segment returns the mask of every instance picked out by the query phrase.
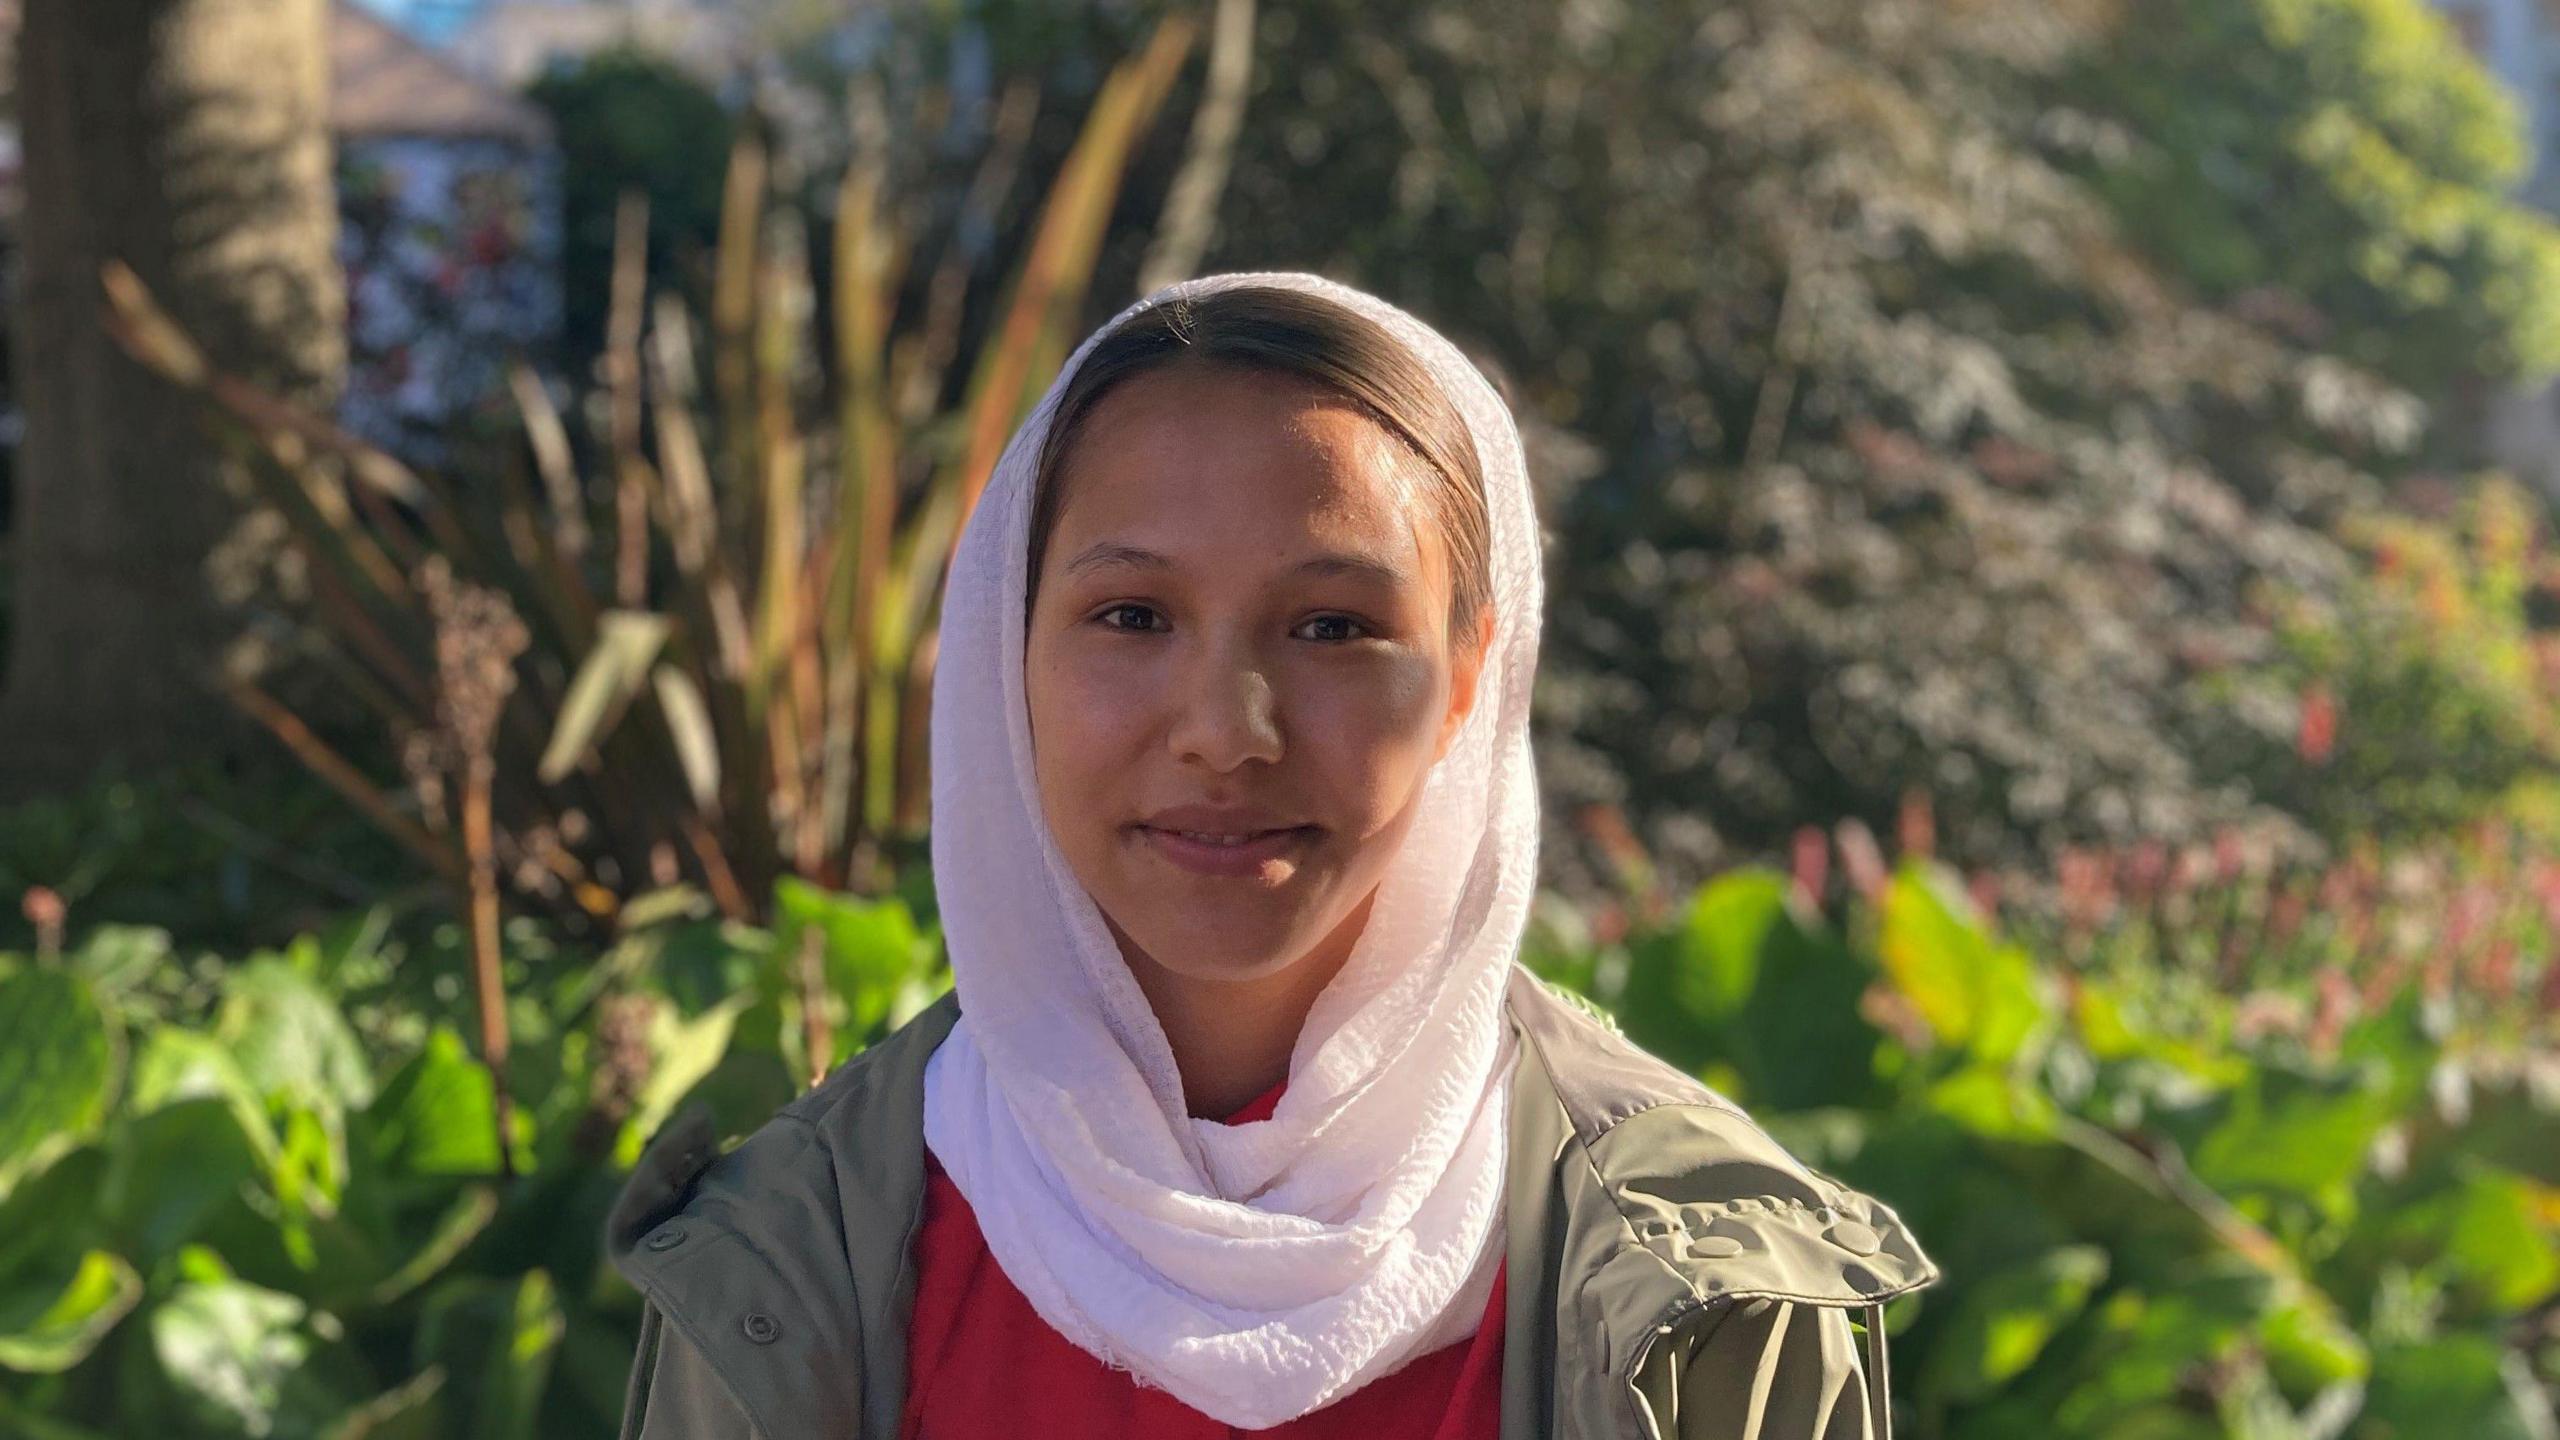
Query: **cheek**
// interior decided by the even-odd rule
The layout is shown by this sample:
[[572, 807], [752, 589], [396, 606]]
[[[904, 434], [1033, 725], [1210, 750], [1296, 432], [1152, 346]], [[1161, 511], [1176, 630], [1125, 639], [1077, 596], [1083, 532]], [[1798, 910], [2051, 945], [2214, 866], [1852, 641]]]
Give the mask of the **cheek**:
[[1446, 683], [1427, 655], [1379, 656], [1376, 664], [1339, 667], [1300, 682], [1291, 733], [1308, 769], [1325, 775], [1325, 784], [1378, 825], [1401, 809], [1432, 760]]
[[[1128, 774], [1126, 758], [1143, 718], [1129, 702], [1133, 677], [1064, 646], [1035, 647], [1025, 662], [1025, 698], [1033, 735], [1035, 773], [1044, 796], [1054, 802], [1095, 796], [1107, 789], [1114, 778]], [[1078, 806], [1063, 813], [1091, 814], [1090, 807]]]

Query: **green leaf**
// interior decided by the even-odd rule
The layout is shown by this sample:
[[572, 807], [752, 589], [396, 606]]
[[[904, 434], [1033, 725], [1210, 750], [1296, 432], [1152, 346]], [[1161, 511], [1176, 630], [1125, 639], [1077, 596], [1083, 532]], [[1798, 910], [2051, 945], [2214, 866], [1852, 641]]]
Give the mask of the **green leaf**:
[[182, 1101], [118, 1123], [106, 1147], [111, 1162], [98, 1199], [122, 1250], [145, 1265], [199, 1237], [208, 1220], [257, 1181], [265, 1164], [227, 1104], [216, 1099]]
[[264, 1099], [229, 1046], [203, 1032], [163, 1024], [143, 1032], [134, 1060], [124, 1109], [131, 1115], [144, 1115], [171, 1104], [194, 1099], [216, 1099], [227, 1106], [261, 1156], [271, 1162], [281, 1146]]
[[109, 1163], [103, 1148], [94, 1142], [60, 1156], [44, 1169], [32, 1174], [0, 1200], [0, 1278], [9, 1277], [30, 1266], [85, 1250], [107, 1233], [98, 1213], [98, 1200]]
[[474, 1185], [465, 1189], [433, 1226], [421, 1247], [394, 1271], [372, 1286], [365, 1298], [367, 1304], [378, 1307], [395, 1303], [441, 1273], [487, 1228], [499, 1210], [497, 1191], [486, 1185]]
[[172, 961], [173, 951], [169, 932], [155, 927], [116, 925], [101, 925], [91, 930], [77, 952], [69, 957], [70, 967], [104, 996], [122, 995], [140, 986]]
[[2465, 1440], [2543, 1440], [2548, 1422], [2538, 1423], [2535, 1408], [2544, 1405], [2520, 1356], [2484, 1336], [2464, 1334], [2445, 1337], [2426, 1344], [2386, 1348], [2378, 1354], [2357, 1434], [2379, 1436], [2458, 1436]]
[[2439, 1265], [2489, 1313], [2507, 1315], [2526, 1312], [2560, 1287], [2560, 1243], [2543, 1220], [2542, 1202], [2527, 1182], [2486, 1165], [2468, 1165], [2457, 1188], [2401, 1209], [2387, 1223], [2387, 1235], [2401, 1253]]
[[707, 704], [691, 677], [673, 665], [660, 664], [652, 672], [653, 687], [670, 732], [688, 790], [696, 805], [707, 812], [716, 808], [719, 795], [720, 763], [717, 733]]
[[215, 1031], [237, 1056], [242, 1070], [262, 1095], [284, 1094], [335, 1109], [363, 1108], [374, 1094], [372, 1072], [361, 1045], [330, 996], [310, 978], [282, 959], [262, 958], [231, 975]]
[[2112, 1293], [2090, 1313], [2097, 1330], [2091, 1346], [2104, 1357], [2103, 1363], [2088, 1368], [2052, 1412], [2053, 1434], [2106, 1434], [2100, 1426], [2155, 1401], [2169, 1399], [2192, 1373], [2222, 1356], [2241, 1341], [2255, 1310], [2253, 1301], [2225, 1293], [2222, 1287], [2206, 1286], [2188, 1292], [2151, 1295], [2121, 1289]]
[[2281, 1306], [2268, 1316], [2261, 1333], [2271, 1371], [2287, 1386], [2302, 1391], [2315, 1391], [2343, 1382], [2361, 1382], [2369, 1376], [2372, 1364], [2369, 1348], [2328, 1302], [2302, 1299]]
[[149, 1323], [154, 1351], [162, 1368], [199, 1416], [254, 1435], [273, 1434], [295, 1376], [311, 1354], [312, 1338], [301, 1329], [306, 1307], [294, 1297], [228, 1278], [218, 1262], [202, 1251], [188, 1268], [198, 1277], [180, 1285], [150, 1312]]
[[749, 1133], [798, 1096], [802, 1088], [798, 1078], [778, 1052], [737, 1046], [730, 1049], [704, 1078], [683, 1095], [676, 1108], [681, 1110], [697, 1103], [709, 1107], [721, 1134]]
[[1801, 926], [1788, 907], [1786, 878], [1766, 870], [1748, 869], [1722, 875], [1699, 890], [1676, 927], [1636, 938], [1620, 1005], [1628, 1037], [1685, 1070], [1715, 1076], [1754, 1106], [1780, 1111], [1872, 1100], [1878, 1034], [1860, 1014], [1858, 1001], [1873, 972], [1834, 937]]
[[2272, 1190], [2326, 1201], [2338, 1195], [2363, 1171], [2373, 1139], [2394, 1117], [2379, 1067], [2366, 1067], [2341, 1075], [2316, 1075], [2263, 1065], [2252, 1073], [2251, 1082], [2232, 1094], [2228, 1113], [2197, 1144], [2191, 1164], [2197, 1175], [2219, 1191]]
[[1977, 1063], [1935, 1082], [1924, 1095], [1929, 1109], [1953, 1119], [1973, 1133], [1987, 1137], [2026, 1140], [2044, 1139], [2054, 1132], [2058, 1113], [2049, 1097], [2008, 1070]]
[[530, 1440], [535, 1434], [542, 1396], [565, 1323], [549, 1274], [536, 1269], [511, 1282], [476, 1278], [449, 1280], [429, 1295], [417, 1333], [421, 1362], [441, 1368], [448, 1377], [447, 1413], [464, 1418], [474, 1440]]
[[613, 610], [602, 615], [596, 640], [571, 683], [536, 771], [543, 784], [557, 784], [593, 754], [650, 675], [650, 668], [671, 630], [665, 616], [628, 610]]
[[793, 877], [784, 877], [775, 885], [779, 916], [771, 958], [781, 969], [777, 993], [797, 993], [795, 967], [805, 935], [814, 929], [821, 937], [827, 986], [848, 1008], [848, 1035], [869, 1034], [883, 1019], [904, 987], [924, 966], [928, 948], [909, 908], [900, 899], [869, 899], [830, 892]]
[[306, 1107], [296, 1106], [286, 1111], [282, 1141], [270, 1176], [278, 1201], [293, 1215], [333, 1216], [348, 1180], [348, 1161], [342, 1136], [332, 1123], [333, 1117]]
[[40, 968], [20, 971], [0, 982], [0, 1095], [8, 1098], [0, 1107], [0, 1192], [37, 1164], [89, 1134], [105, 1114], [114, 1077], [117, 1041], [88, 981], [60, 969]]
[[650, 963], [668, 996], [685, 1016], [697, 1016], [752, 990], [771, 947], [771, 937], [763, 932], [717, 918], [676, 922], [627, 940], [625, 944], [649, 946], [654, 952]]
[[1960, 1292], [1940, 1340], [1927, 1353], [1926, 1387], [1952, 1401], [1971, 1401], [1991, 1395], [2032, 1366], [2058, 1331], [2082, 1313], [2110, 1268], [2106, 1252], [2094, 1246], [2076, 1245], [2054, 1249], [1980, 1279]]
[[55, 1373], [79, 1363], [137, 1303], [143, 1292], [141, 1277], [121, 1257], [94, 1249], [81, 1256], [70, 1276], [56, 1287], [40, 1285], [28, 1276], [0, 1288], [0, 1366], [23, 1372]]
[[486, 1069], [470, 1055], [462, 1039], [447, 1027], [436, 1028], [421, 1051], [393, 1074], [356, 1126], [372, 1159], [397, 1175], [488, 1175], [499, 1169], [494, 1086]]
[[2004, 1064], [2017, 1056], [2045, 1017], [2046, 1009], [2032, 963], [2023, 949], [1995, 942], [1943, 893], [1943, 882], [1933, 867], [1908, 863], [1895, 876], [1883, 900], [1877, 943], [1878, 958], [1899, 989], [1911, 1000], [1943, 1043], [1969, 1052], [1978, 1063]]
[[617, 1141], [617, 1164], [627, 1169], [687, 1092], [713, 1072], [727, 1052], [740, 1015], [758, 999], [750, 992], [740, 993], [688, 1021], [662, 1009], [653, 1018], [650, 1052], [656, 1057], [648, 1079]]

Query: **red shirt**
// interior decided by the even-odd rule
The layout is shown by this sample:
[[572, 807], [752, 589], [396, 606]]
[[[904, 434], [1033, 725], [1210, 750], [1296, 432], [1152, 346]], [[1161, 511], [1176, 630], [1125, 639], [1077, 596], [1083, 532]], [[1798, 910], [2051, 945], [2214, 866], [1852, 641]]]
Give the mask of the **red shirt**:
[[[1033, 1432], [1049, 1440], [1244, 1440], [1371, 1440], [1382, 1435], [1422, 1440], [1498, 1440], [1506, 1284], [1499, 1267], [1480, 1327], [1472, 1338], [1425, 1355], [1308, 1415], [1267, 1429], [1247, 1431], [1225, 1425], [1081, 1351], [1039, 1316], [989, 1252], [970, 1205], [927, 1148], [923, 1218], [914, 1248], [919, 1280], [910, 1324], [908, 1392], [900, 1440], [1010, 1440]], [[1269, 1117], [1286, 1081], [1221, 1122], [1235, 1124]]]

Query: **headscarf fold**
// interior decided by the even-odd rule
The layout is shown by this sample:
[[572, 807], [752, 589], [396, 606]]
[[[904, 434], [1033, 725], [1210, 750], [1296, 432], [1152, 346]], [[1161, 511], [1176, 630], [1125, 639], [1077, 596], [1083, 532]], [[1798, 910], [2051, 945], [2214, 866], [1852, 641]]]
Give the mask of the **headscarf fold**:
[[[1501, 1006], [1534, 886], [1538, 817], [1528, 718], [1544, 597], [1537, 522], [1513, 417], [1481, 372], [1433, 328], [1370, 294], [1307, 273], [1221, 274], [1170, 285], [1135, 303], [1081, 344], [1007, 446], [959, 542], [944, 602], [931, 720], [932, 864], [962, 1016], [926, 1069], [925, 1138], [974, 1211], [993, 1256], [1038, 1313], [1075, 1345], [1225, 1424], [1262, 1429], [1302, 1415], [1475, 1330], [1504, 1246], [1501, 1208], [1513, 1042]], [[1033, 769], [1023, 663], [1029, 535], [1037, 458], [1063, 388], [1099, 339], [1147, 308], [1240, 285], [1287, 287], [1341, 303], [1379, 324], [1427, 367], [1469, 426], [1486, 487], [1495, 629], [1473, 707], [1455, 742], [1425, 777], [1418, 809], [1344, 967], [1316, 999], [1293, 1049], [1286, 1088], [1269, 1120], [1233, 1125], [1190, 1117], [1171, 1047], [1089, 895], [1069, 868], [1044, 821]]]

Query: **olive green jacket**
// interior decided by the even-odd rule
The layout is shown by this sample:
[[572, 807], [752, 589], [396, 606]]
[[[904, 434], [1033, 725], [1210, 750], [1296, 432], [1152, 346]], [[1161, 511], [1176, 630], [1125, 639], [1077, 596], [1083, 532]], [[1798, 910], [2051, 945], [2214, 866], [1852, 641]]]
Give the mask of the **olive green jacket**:
[[[1511, 1100], [1502, 1440], [1889, 1440], [1883, 1300], [1931, 1283], [1938, 1271], [1887, 1206], [1795, 1161], [1731, 1102], [1636, 1048], [1594, 1015], [1515, 966], [1506, 1011], [1524, 1042]], [[648, 1301], [623, 1419], [623, 1440], [885, 1440], [896, 1435], [905, 1398], [907, 1321], [916, 1279], [909, 1260], [924, 1193], [922, 1098], [924, 1063], [959, 1014], [947, 995], [722, 1156], [705, 1113], [683, 1114], [649, 1147], [608, 1222], [609, 1253]]]

